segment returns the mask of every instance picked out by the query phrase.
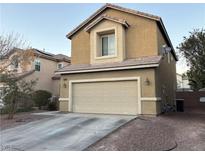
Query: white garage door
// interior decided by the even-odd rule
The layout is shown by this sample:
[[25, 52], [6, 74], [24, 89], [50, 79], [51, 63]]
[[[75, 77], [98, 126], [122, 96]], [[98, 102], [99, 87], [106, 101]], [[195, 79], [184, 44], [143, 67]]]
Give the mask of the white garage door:
[[73, 83], [72, 86], [72, 112], [87, 113], [95, 113], [116, 114], [121, 114], [136, 115], [138, 110], [138, 95], [137, 82], [136, 80], [134, 81], [115, 81], [97, 82]]

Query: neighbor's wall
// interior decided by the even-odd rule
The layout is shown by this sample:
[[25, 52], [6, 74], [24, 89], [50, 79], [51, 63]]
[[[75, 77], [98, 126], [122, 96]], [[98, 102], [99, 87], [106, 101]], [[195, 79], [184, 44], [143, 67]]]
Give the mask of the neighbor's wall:
[[[54, 76], [54, 72], [57, 68], [57, 63], [55, 61], [47, 60], [49, 59], [39, 58], [41, 66], [40, 64], [40, 71], [36, 71], [32, 74], [24, 78], [25, 79], [28, 81], [29, 80], [33, 80], [38, 79], [37, 81], [37, 85], [35, 86], [35, 90], [46, 90], [50, 92], [55, 95], [56, 95], [56, 93], [59, 94], [59, 90], [58, 93], [56, 91], [54, 88], [55, 85], [52, 79], [52, 76]], [[34, 63], [33, 62], [32, 69], [35, 69]]]
[[[126, 20], [130, 26], [126, 31], [125, 34], [125, 44], [126, 58], [135, 58], [145, 56], [156, 55], [158, 54], [157, 35], [157, 26], [156, 21], [149, 19], [137, 16], [109, 8], [102, 12], [102, 14], [106, 14], [110, 16], [115, 17]], [[74, 64], [89, 64], [90, 62], [90, 34], [83, 29], [85, 28], [83, 28], [73, 36], [72, 37], [71, 42], [72, 56], [71, 63]]]

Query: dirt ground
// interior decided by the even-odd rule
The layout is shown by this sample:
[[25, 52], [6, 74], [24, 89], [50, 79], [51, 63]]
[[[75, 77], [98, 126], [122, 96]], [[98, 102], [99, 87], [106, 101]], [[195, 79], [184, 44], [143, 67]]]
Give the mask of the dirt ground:
[[205, 150], [205, 112], [199, 114], [198, 112], [190, 113], [182, 112], [184, 113], [174, 113], [164, 114], [157, 117], [147, 118], [137, 118], [99, 141], [87, 148], [86, 150], [90, 150], [95, 151], [95, 150], [106, 151], [112, 151], [110, 150], [119, 151], [139, 151], [144, 150], [148, 151], [155, 150], [153, 151], [162, 150], [190, 151], [195, 150]]
[[49, 117], [50, 116], [44, 115], [34, 115], [30, 113], [47, 112], [45, 111], [33, 111], [31, 112], [27, 112], [17, 113], [14, 117], [14, 118], [10, 120], [9, 121], [7, 117], [8, 115], [6, 114], [0, 115], [0, 130], [2, 130], [14, 127], [20, 125], [28, 123], [34, 121]]

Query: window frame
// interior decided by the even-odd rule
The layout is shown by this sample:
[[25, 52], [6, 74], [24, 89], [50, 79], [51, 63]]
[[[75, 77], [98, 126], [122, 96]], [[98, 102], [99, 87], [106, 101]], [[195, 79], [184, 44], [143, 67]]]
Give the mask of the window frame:
[[35, 71], [36, 71], [40, 72], [41, 68], [41, 63], [39, 59], [36, 59], [34, 63], [34, 65]]
[[[99, 29], [101, 30], [96, 30], [94, 33], [94, 48], [95, 46], [94, 53], [94, 59], [97, 60], [110, 59], [117, 58], [119, 53], [118, 52], [118, 42], [117, 38], [118, 38], [117, 28], [115, 27], [108, 27], [110, 28]], [[114, 34], [115, 36], [115, 55], [103, 56], [101, 56], [101, 44], [100, 37], [101, 35], [105, 35], [107, 34]]]
[[[100, 36], [100, 54], [101, 56], [99, 57], [112, 56], [116, 55], [116, 48], [115, 44], [116, 42], [115, 37], [115, 33], [110, 33], [112, 34], [105, 34]], [[110, 38], [113, 37], [114, 39], [114, 53], [113, 54], [109, 54], [109, 46], [110, 42], [109, 44], [109, 38]], [[107, 55], [103, 55], [103, 38], [107, 38], [107, 42], [108, 40], [107, 44], [107, 48], [108, 52], [107, 50]]]

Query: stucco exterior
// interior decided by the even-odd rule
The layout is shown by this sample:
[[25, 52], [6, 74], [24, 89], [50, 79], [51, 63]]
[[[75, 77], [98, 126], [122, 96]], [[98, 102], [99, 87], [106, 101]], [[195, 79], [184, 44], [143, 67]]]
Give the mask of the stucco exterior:
[[[142, 103], [144, 103], [142, 113], [147, 114], [151, 114], [155, 115], [159, 113], [159, 111], [157, 110], [155, 110], [155, 108], [158, 108], [158, 104], [157, 101], [153, 100], [156, 96], [156, 92], [155, 75], [155, 69], [142, 69], [138, 70], [129, 70], [117, 71], [92, 73], [74, 74], [66, 75], [62, 75], [61, 79], [60, 96], [62, 99], [60, 102], [60, 111], [68, 111], [68, 106], [70, 96], [69, 95], [69, 81], [74, 80], [81, 80], [92, 79], [111, 78], [118, 78], [135, 77], [139, 77], [140, 79], [139, 83], [141, 88], [140, 92], [143, 99]], [[150, 82], [149, 86], [148, 84], [147, 86], [146, 83], [147, 78]], [[152, 109], [150, 109], [149, 105], [154, 106], [154, 109]], [[151, 98], [152, 101], [149, 100]]]
[[[53, 75], [54, 77], [55, 70], [57, 70], [57, 63], [54, 61], [49, 60], [44, 58], [37, 58], [40, 60], [41, 64], [41, 66], [40, 71], [36, 71], [32, 73], [32, 74], [25, 77], [24, 76], [24, 80], [30, 81], [31, 80], [36, 80], [37, 78], [37, 83], [35, 87], [35, 90], [45, 90], [50, 92], [54, 95], [59, 95], [59, 88], [58, 88], [59, 80], [52, 80]], [[34, 63], [32, 63], [31, 69], [35, 69]], [[56, 83], [57, 81], [58, 83]]]
[[[163, 111], [163, 106], [167, 104], [171, 105], [175, 105], [176, 91], [177, 84], [176, 79], [176, 62], [172, 54], [169, 53], [169, 56], [168, 54], [164, 55], [160, 65], [156, 70], [156, 90], [157, 96], [160, 96], [161, 98], [161, 108]], [[163, 54], [161, 53], [162, 47], [162, 45], [167, 45], [167, 44], [159, 29], [157, 29], [158, 35], [158, 47], [159, 53], [157, 54]]]
[[[139, 101], [141, 110], [139, 114], [148, 115], [159, 115], [163, 110], [164, 106], [168, 104], [175, 105], [176, 75], [176, 61], [177, 59], [172, 46], [169, 41], [170, 41], [163, 26], [158, 26], [162, 19], [157, 20], [153, 20], [152, 17], [149, 18], [124, 11], [117, 7], [113, 9], [108, 7], [102, 11], [96, 16], [89, 20], [89, 22], [84, 24], [82, 28], [78, 30], [68, 37], [71, 39], [72, 51], [71, 65], [80, 65], [87, 64], [91, 65], [96, 64], [101, 64], [121, 62], [131, 59], [135, 59], [145, 57], [158, 56], [162, 57], [157, 67], [148, 66], [143, 68], [131, 69], [127, 68], [123, 70], [117, 70], [88, 73], [84, 72], [74, 73], [67, 73], [67, 75], [65, 70], [61, 75], [60, 88], [60, 111], [70, 111], [69, 106], [73, 96], [69, 95], [72, 90], [70, 82], [74, 80], [76, 81], [81, 80], [97, 80], [105, 78], [107, 79], [124, 78], [135, 77], [140, 78], [138, 82], [140, 86]], [[108, 30], [114, 30], [116, 42], [116, 47], [117, 55], [110, 57], [104, 57], [96, 58], [96, 54], [99, 49], [97, 45], [98, 37], [95, 35], [99, 32], [102, 32]], [[95, 25], [88, 31], [85, 30], [90, 23], [95, 22], [98, 17], [105, 14], [108, 16], [112, 17], [119, 21], [122, 19], [128, 23], [129, 27], [123, 27], [122, 24], [104, 19]], [[171, 52], [165, 54], [164, 49], [165, 45], [171, 47]]]
[[[66, 66], [70, 64], [70, 61], [67, 56], [61, 55], [62, 54], [56, 55], [52, 54], [42, 51], [35, 49], [31, 49], [28, 51], [32, 52], [30, 51], [34, 52], [30, 58], [30, 63], [28, 63], [24, 66], [20, 65], [18, 61], [18, 67], [14, 67], [16, 66], [10, 64], [9, 67], [6, 67], [7, 70], [12, 72], [15, 76], [21, 80], [29, 81], [34, 80], [38, 81], [34, 88], [34, 90], [45, 90], [50, 92], [54, 95], [59, 96], [60, 92], [60, 79], [53, 79], [51, 78], [55, 76], [55, 72], [58, 68], [58, 64], [63, 64], [61, 65]], [[3, 65], [7, 65], [8, 62], [12, 62], [12, 57], [16, 55], [18, 51], [19, 52], [23, 51], [23, 49], [21, 49], [15, 50], [15, 49], [10, 52], [13, 53], [9, 55], [7, 59], [5, 58], [3, 62], [0, 63]], [[38, 60], [40, 63], [40, 71], [35, 70], [35, 60]], [[2, 85], [1, 82], [0, 85]]]
[[[123, 61], [125, 58], [125, 43], [124, 39], [125, 35], [125, 29], [121, 24], [110, 21], [104, 20], [93, 28], [90, 33], [90, 48], [91, 54], [90, 52], [91, 57], [90, 58], [90, 62], [91, 64], [100, 63], [114, 62]], [[98, 33], [102, 32], [106, 32], [107, 31], [114, 31], [115, 39], [116, 44], [115, 45], [116, 54], [109, 57], [99, 57], [96, 55], [100, 49], [99, 48], [99, 38]]]
[[[126, 51], [125, 55], [127, 59], [140, 57], [145, 56], [156, 55], [158, 54], [157, 33], [157, 25], [155, 21], [141, 17], [133, 15], [121, 11], [110, 9], [108, 9], [104, 11], [103, 10], [102, 14], [106, 14], [110, 16], [113, 16], [117, 18], [121, 18], [126, 19], [126, 21], [130, 24], [129, 28], [125, 30], [125, 51]], [[72, 50], [71, 57], [71, 63], [74, 64], [87, 64], [91, 63], [90, 55], [91, 55], [90, 37], [89, 33], [82, 29], [78, 32], [72, 37], [71, 46]]]

